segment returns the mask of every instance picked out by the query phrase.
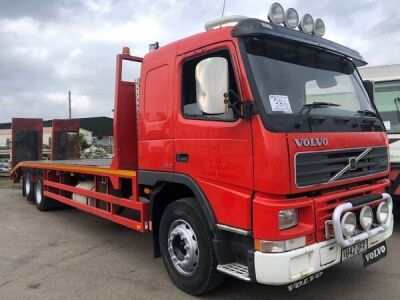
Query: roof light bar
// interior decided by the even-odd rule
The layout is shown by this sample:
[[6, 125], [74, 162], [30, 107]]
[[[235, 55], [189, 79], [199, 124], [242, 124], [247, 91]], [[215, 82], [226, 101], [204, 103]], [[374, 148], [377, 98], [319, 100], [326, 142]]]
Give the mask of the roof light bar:
[[303, 33], [313, 34], [321, 38], [325, 33], [325, 25], [322, 19], [317, 18], [314, 23], [313, 17], [309, 14], [304, 14], [300, 21], [298, 12], [293, 8], [288, 8], [285, 12], [281, 4], [276, 2], [271, 5], [269, 10], [268, 17], [269, 21], [275, 25], [279, 25], [283, 23], [284, 26], [294, 30], [297, 26]]
[[[325, 33], [325, 25], [322, 19], [318, 18], [314, 21], [313, 17], [309, 14], [303, 15], [301, 20], [297, 11], [293, 8], [289, 8], [285, 11], [282, 5], [276, 2], [271, 5], [268, 14], [268, 18], [270, 22], [276, 25], [280, 25], [282, 24], [286, 27], [292, 29], [296, 29], [297, 26], [300, 31], [308, 34], [312, 34], [319, 37], [323, 37]], [[233, 15], [209, 21], [205, 25], [206, 32], [223, 26], [232, 23], [236, 23], [249, 18], [244, 16], [238, 15]], [[264, 22], [265, 26], [268, 25]]]

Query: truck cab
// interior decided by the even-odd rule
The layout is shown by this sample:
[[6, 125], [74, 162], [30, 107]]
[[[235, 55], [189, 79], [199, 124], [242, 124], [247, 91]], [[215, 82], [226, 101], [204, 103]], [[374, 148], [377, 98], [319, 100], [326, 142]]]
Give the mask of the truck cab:
[[[152, 216], [160, 215], [170, 201], [180, 197], [195, 197], [211, 230], [218, 271], [245, 280], [275, 285], [295, 283], [347, 259], [354, 253], [360, 253], [383, 243], [392, 233], [392, 198], [385, 192], [389, 185], [388, 142], [384, 125], [377, 113], [356, 67], [367, 64], [358, 52], [319, 37], [261, 20], [248, 18], [240, 18], [235, 26], [223, 26], [218, 21], [205, 32], [181, 40], [152, 51], [144, 57], [141, 78], [139, 109], [139, 183], [151, 188]], [[176, 257], [173, 253], [164, 259], [172, 278], [185, 275], [185, 271], [171, 263]], [[157, 241], [162, 227], [156, 217], [152, 224], [156, 249], [164, 246]], [[381, 224], [379, 215], [383, 205], [388, 214]]]

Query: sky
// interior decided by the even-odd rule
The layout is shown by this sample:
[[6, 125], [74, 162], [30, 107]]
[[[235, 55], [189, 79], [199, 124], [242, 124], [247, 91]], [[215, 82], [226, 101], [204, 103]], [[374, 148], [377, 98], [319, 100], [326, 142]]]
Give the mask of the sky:
[[[223, 0], [150, 0], [0, 0], [0, 122], [10, 122], [12, 117], [34, 117], [46, 119], [68, 118], [68, 90], [72, 93], [72, 117], [112, 116], [114, 97], [115, 55], [121, 52], [122, 46], [130, 46], [132, 56], [144, 56], [148, 51], [148, 45], [157, 41], [161, 46], [204, 30], [204, 23], [221, 16]], [[326, 26], [326, 38], [357, 50], [372, 65], [379, 65], [400, 63], [400, 8], [397, 0], [321, 0], [317, 1], [305, 0], [286, 0], [280, 2], [284, 8], [294, 7], [301, 15], [309, 12], [314, 18], [322, 18]], [[274, 1], [256, 0], [226, 0], [225, 15], [243, 15], [266, 20], [269, 6]], [[139, 77], [138, 69], [129, 69], [128, 79]]]

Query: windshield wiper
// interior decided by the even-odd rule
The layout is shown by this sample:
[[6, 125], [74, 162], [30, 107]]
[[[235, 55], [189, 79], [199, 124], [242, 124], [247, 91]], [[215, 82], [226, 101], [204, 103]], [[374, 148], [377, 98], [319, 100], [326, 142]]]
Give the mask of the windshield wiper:
[[324, 102], [314, 102], [310, 104], [304, 104], [302, 109], [301, 109], [299, 113], [301, 116], [301, 118], [295, 123], [295, 127], [298, 128], [303, 124], [306, 119], [309, 119], [310, 114], [313, 108], [325, 108], [333, 106], [340, 106], [339, 104]]
[[362, 117], [366, 116], [367, 117], [373, 117], [377, 119], [380, 119], [380, 117], [376, 112], [369, 110], [358, 110], [357, 113], [358, 114], [362, 116]]

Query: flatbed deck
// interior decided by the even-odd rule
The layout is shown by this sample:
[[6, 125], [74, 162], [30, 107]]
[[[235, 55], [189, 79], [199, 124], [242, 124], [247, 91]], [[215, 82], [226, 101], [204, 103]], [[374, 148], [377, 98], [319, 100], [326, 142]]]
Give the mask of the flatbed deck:
[[[57, 201], [77, 208], [90, 213], [110, 220], [138, 231], [144, 232], [149, 229], [148, 222], [148, 203], [140, 201], [138, 196], [136, 170], [124, 170], [112, 168], [112, 159], [79, 159], [77, 160], [56, 160], [24, 161], [17, 164], [11, 172], [11, 176], [18, 180], [27, 173], [32, 174], [31, 179], [33, 183], [36, 178], [41, 178], [43, 182], [45, 196]], [[94, 189], [85, 189], [71, 182], [69, 178], [82, 176], [87, 179], [91, 178]], [[114, 190], [121, 188], [122, 180], [131, 187], [131, 194], [123, 196], [121, 193], [113, 193]], [[121, 208], [134, 211], [134, 216], [127, 216], [120, 214]], [[76, 201], [72, 195], [81, 195], [86, 201]]]
[[136, 176], [136, 170], [127, 170], [113, 169], [109, 166], [111, 166], [112, 159], [80, 159], [76, 160], [51, 160], [29, 161], [20, 162], [20, 163], [16, 165], [10, 173], [12, 174], [20, 168], [25, 168], [42, 169], [63, 171], [76, 172], [82, 172], [87, 174], [96, 175], [115, 175], [127, 178], [131, 177]]
[[56, 165], [54, 164], [65, 165], [88, 166], [104, 167], [108, 167], [111, 165], [112, 159], [77, 159], [73, 160], [46, 160], [34, 161], [30, 161], [30, 163], [36, 162], [37, 163], [38, 162], [46, 164], [51, 164]]

